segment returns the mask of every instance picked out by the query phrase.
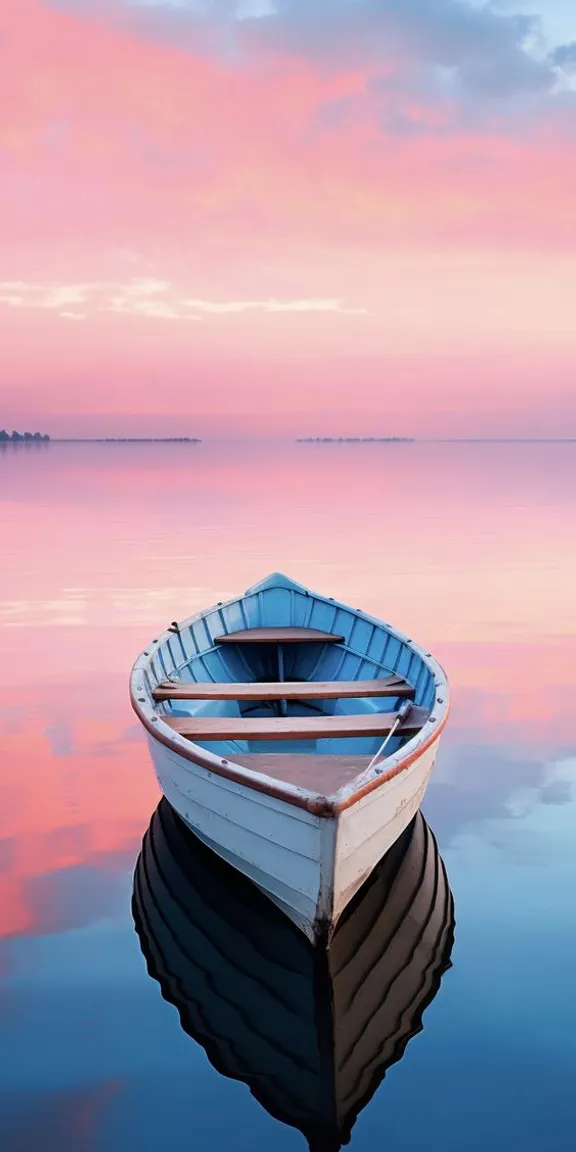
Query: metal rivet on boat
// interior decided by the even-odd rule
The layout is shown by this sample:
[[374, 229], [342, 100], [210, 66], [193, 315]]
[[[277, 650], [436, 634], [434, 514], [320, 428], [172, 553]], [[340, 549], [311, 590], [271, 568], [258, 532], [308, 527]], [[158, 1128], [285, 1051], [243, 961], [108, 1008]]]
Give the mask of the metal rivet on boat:
[[153, 718], [152, 716], [152, 722], [158, 722], [158, 717], [154, 716]]
[[432, 722], [432, 723], [436, 721], [436, 717], [432, 716], [431, 718], [430, 716], [430, 722]]
[[146, 701], [147, 700], [143, 697], [138, 697], [140, 698], [137, 698], [139, 703], [140, 702], [145, 703]]
[[147, 652], [146, 650], [143, 654], [143, 655], [148, 656], [149, 654], [148, 650]]
[[221, 762], [223, 766], [228, 764], [228, 760], [223, 758]]
[[437, 700], [438, 703], [442, 704], [443, 702], [443, 698], [438, 697]]

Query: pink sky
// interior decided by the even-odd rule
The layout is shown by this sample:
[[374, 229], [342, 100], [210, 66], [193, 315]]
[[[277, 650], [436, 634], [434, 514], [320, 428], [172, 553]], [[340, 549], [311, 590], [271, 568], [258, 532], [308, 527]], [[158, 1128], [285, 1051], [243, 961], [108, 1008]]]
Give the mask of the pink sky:
[[46, 430], [53, 435], [297, 435], [301, 434], [576, 435], [576, 324], [576, 16], [572, 3], [554, 0], [539, 21], [537, 3], [517, 4], [534, 16], [521, 18], [508, 0], [488, 10], [462, 0], [367, 0], [364, 6], [289, 0], [281, 17], [254, 0], [236, 5], [169, 3], [158, 0], [20, 0], [0, 13], [0, 426]]

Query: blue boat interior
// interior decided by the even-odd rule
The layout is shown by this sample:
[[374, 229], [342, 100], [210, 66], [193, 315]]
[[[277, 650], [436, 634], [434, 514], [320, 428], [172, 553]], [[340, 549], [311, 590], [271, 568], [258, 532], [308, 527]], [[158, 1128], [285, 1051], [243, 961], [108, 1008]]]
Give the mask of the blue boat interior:
[[[349, 681], [375, 680], [396, 674], [413, 687], [412, 704], [430, 711], [436, 694], [433, 670], [392, 628], [352, 609], [316, 594], [276, 572], [234, 601], [207, 610], [188, 625], [175, 629], [151, 654], [148, 688], [152, 691], [167, 680], [180, 684], [243, 684], [256, 682]], [[298, 717], [359, 715], [377, 712], [398, 712], [401, 696], [361, 696], [352, 698], [310, 699], [302, 698], [295, 700], [167, 700], [157, 705], [159, 714], [174, 717]], [[218, 756], [237, 758], [251, 754], [284, 753], [371, 758], [382, 744], [383, 735], [360, 735], [356, 736], [283, 739], [194, 739], [196, 743]], [[232, 635], [248, 629], [298, 628], [329, 633], [329, 640], [235, 643]], [[410, 738], [401, 733], [388, 740], [385, 753], [390, 756]]]

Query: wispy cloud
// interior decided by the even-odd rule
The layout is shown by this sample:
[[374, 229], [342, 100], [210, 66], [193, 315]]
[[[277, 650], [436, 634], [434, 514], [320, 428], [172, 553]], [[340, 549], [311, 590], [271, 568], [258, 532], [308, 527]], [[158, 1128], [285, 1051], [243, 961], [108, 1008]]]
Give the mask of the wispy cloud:
[[[255, 311], [271, 314], [288, 313], [335, 313], [353, 315], [367, 315], [368, 311], [362, 307], [348, 307], [342, 298], [302, 298], [281, 300], [276, 298], [215, 301], [190, 296], [168, 281], [141, 277], [125, 283], [101, 282], [71, 284], [35, 283], [20, 281], [0, 281], [0, 303], [11, 307], [53, 310], [64, 319], [83, 320], [96, 314], [109, 312], [173, 320], [201, 320], [207, 317], [240, 314]], [[82, 310], [74, 309], [70, 305], [80, 305]]]
[[199, 299], [189, 299], [184, 302], [193, 310], [197, 312], [212, 314], [220, 314], [241, 313], [254, 310], [272, 313], [307, 312], [326, 313], [324, 312], [358, 315], [368, 315], [367, 309], [361, 308], [352, 308], [346, 307], [343, 300], [338, 298], [281, 300], [272, 298], [263, 300], [248, 300], [217, 302], [212, 302]]

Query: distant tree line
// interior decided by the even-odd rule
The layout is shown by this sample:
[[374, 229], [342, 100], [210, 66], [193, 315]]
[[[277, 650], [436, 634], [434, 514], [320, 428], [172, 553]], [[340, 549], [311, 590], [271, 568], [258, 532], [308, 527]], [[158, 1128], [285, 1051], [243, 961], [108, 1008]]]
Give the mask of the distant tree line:
[[299, 438], [296, 442], [303, 443], [405, 443], [414, 442], [413, 438], [389, 436], [391, 437], [317, 437]]
[[10, 434], [5, 429], [0, 429], [0, 442], [12, 442], [49, 441], [50, 437], [46, 434], [42, 434], [38, 432], [32, 433], [27, 431], [20, 433], [15, 430]]

